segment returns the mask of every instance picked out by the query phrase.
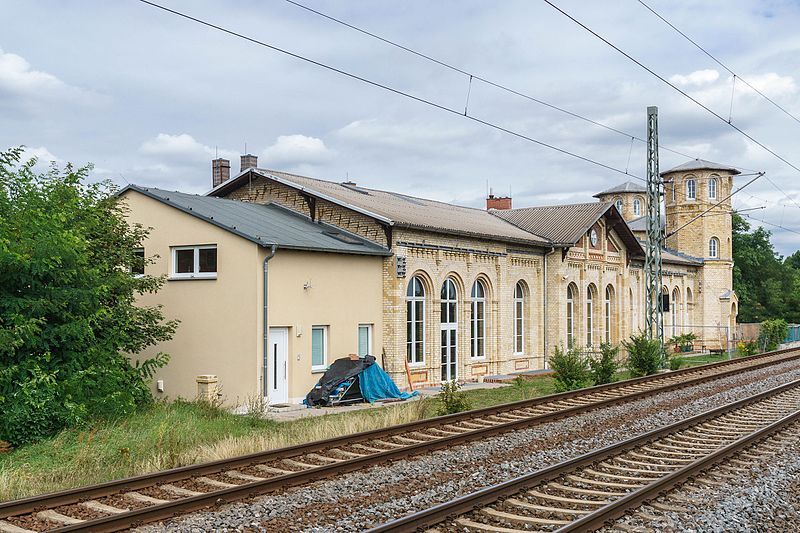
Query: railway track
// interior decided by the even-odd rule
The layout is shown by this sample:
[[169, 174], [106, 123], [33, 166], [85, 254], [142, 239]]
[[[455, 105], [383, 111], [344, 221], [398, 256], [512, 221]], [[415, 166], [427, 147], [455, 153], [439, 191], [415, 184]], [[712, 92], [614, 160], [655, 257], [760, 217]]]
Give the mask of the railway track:
[[[783, 431], [796, 431], [800, 420], [800, 379], [750, 397], [558, 464], [473, 493], [374, 528], [369, 533], [407, 532], [433, 527], [440, 531], [467, 531], [501, 533], [536, 531], [581, 532], [599, 529], [687, 481], [695, 478], [724, 461], [734, 458], [745, 450]], [[734, 475], [741, 466], [729, 466], [726, 471], [716, 473], [727, 477]], [[704, 479], [710, 484], [716, 483], [712, 473]], [[652, 503], [653, 507], [669, 510], [664, 504]]]
[[116, 531], [140, 524], [165, 519], [206, 507], [279, 490], [402, 458], [428, 452], [575, 415], [599, 408], [636, 400], [654, 394], [679, 389], [800, 358], [800, 350], [785, 350], [747, 358], [705, 365], [689, 369], [445, 416], [281, 449], [179, 468], [0, 504], [0, 532], [15, 533], [47, 531]]

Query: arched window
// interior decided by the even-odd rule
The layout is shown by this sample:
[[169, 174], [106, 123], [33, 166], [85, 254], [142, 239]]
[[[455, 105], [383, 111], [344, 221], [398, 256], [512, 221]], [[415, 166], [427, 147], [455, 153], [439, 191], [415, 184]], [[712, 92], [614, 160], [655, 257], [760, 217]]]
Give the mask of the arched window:
[[709, 258], [719, 258], [719, 241], [716, 237], [712, 237], [709, 242]]
[[514, 354], [522, 354], [524, 351], [524, 321], [525, 293], [523, 284], [521, 281], [516, 284], [514, 292]]
[[593, 319], [594, 291], [593, 285], [590, 285], [587, 289], [586, 312], [586, 343], [587, 347], [592, 346], [594, 341], [593, 334]]
[[675, 288], [672, 293], [672, 300], [670, 303], [672, 330], [672, 336], [676, 336], [678, 333], [678, 324], [680, 315], [679, 306], [679, 296], [680, 294], [678, 288]]
[[633, 203], [633, 208], [634, 216], [641, 216], [641, 200], [638, 198], [636, 198]]
[[450, 381], [457, 379], [457, 348], [458, 342], [457, 337], [458, 331], [457, 304], [457, 291], [455, 283], [452, 278], [447, 278], [442, 285], [441, 296], [440, 328], [441, 332], [441, 382]]
[[571, 283], [567, 288], [566, 317], [567, 347], [572, 348], [575, 342], [574, 331], [574, 314], [575, 310], [574, 307], [575, 291], [574, 287]]
[[612, 310], [613, 290], [610, 284], [608, 285], [605, 290], [604, 310], [605, 330], [605, 342], [610, 344], [612, 341], [611, 327], [612, 329]]
[[686, 198], [692, 200], [696, 199], [696, 182], [693, 178], [686, 181]]
[[692, 332], [693, 320], [692, 314], [693, 308], [693, 298], [691, 289], [688, 286], [686, 290], [686, 295], [684, 307], [684, 325], [689, 327], [689, 332]]
[[717, 197], [717, 179], [715, 178], [711, 178], [708, 183], [708, 195], [709, 199], [716, 199]]
[[485, 342], [486, 320], [485, 316], [486, 296], [486, 292], [485, 287], [482, 281], [478, 280], [473, 285], [471, 293], [471, 309], [472, 313], [471, 320], [471, 357], [478, 358], [485, 357]]
[[407, 361], [412, 364], [417, 363], [423, 363], [425, 355], [424, 349], [425, 343], [425, 333], [424, 329], [425, 317], [425, 290], [422, 281], [418, 276], [414, 276], [410, 281], [408, 286], [406, 298], [407, 306]]
[[622, 199], [617, 199], [615, 202], [615, 206], [617, 210], [621, 214], [622, 214], [623, 208], [623, 203]]
[[629, 332], [632, 336], [636, 330], [636, 310], [633, 289], [629, 287], [629, 298], [630, 330]]
[[671, 192], [672, 202], [675, 203], [676, 199], [676, 189], [677, 185], [674, 180], [673, 180], [671, 188]]

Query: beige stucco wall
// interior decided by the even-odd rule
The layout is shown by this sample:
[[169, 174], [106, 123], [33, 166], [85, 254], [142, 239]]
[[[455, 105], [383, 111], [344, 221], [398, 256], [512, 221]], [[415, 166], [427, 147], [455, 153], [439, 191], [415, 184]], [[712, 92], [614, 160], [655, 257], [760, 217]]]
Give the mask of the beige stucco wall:
[[[311, 331], [313, 326], [328, 326], [328, 364], [334, 360], [358, 351], [358, 324], [373, 324], [372, 350], [379, 364], [382, 364], [381, 349], [383, 345], [382, 294], [382, 257], [309, 252], [280, 249], [269, 263], [269, 327], [289, 327], [288, 353], [289, 369], [289, 402], [300, 402], [322, 375], [311, 371]], [[260, 322], [257, 327], [258, 337], [262, 336], [263, 329]], [[258, 287], [259, 294], [263, 285], [259, 278]], [[262, 251], [260, 255], [262, 260], [267, 251]], [[306, 282], [311, 288], [304, 289]]]
[[135, 191], [129, 191], [123, 196], [130, 208], [129, 220], [154, 228], [144, 244], [145, 254], [148, 258], [158, 255], [154, 264], [146, 266], [146, 274], [155, 276], [166, 275], [170, 272], [170, 246], [205, 244], [216, 244], [218, 255], [218, 279], [168, 280], [158, 293], [142, 295], [139, 300], [144, 305], [163, 305], [165, 317], [182, 321], [173, 339], [147, 350], [142, 356], [147, 357], [161, 350], [171, 355], [171, 363], [158, 371], [154, 380], [164, 380], [164, 393], [155, 392], [156, 397], [193, 399], [197, 393], [196, 376], [202, 374], [214, 374], [218, 376], [224, 397], [229, 404], [243, 402], [258, 390], [260, 345], [257, 329], [260, 318], [258, 281], [260, 277], [259, 247], [253, 243]]

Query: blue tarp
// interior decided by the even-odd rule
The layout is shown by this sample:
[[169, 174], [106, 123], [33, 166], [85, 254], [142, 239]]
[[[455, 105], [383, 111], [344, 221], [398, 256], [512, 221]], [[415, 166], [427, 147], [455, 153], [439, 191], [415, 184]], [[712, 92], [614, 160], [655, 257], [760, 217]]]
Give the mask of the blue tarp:
[[419, 394], [417, 391], [411, 393], [401, 392], [386, 372], [376, 363], [365, 368], [359, 375], [360, 385], [362, 395], [367, 402], [372, 403], [385, 399], [400, 399], [405, 400]]

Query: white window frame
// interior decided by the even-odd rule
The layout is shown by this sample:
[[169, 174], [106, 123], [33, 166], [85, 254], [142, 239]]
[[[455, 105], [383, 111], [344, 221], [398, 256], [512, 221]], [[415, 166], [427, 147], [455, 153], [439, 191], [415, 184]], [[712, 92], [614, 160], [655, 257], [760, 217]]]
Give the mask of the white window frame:
[[695, 179], [688, 179], [686, 182], [686, 200], [696, 200], [697, 194], [696, 187], [697, 189], [697, 183]]
[[621, 199], [617, 199], [614, 204], [620, 214], [622, 215], [623, 211], [623, 202]]
[[[426, 321], [427, 303], [426, 304], [427, 292], [425, 286], [421, 278], [417, 276], [413, 276], [406, 288], [406, 326], [408, 330], [408, 322], [412, 323], [411, 332], [412, 338], [406, 338], [406, 359], [410, 367], [420, 367], [424, 366], [426, 361], [427, 341]], [[415, 280], [419, 283], [422, 290], [422, 296], [408, 296], [408, 288]], [[422, 340], [422, 348], [421, 353], [417, 353], [416, 346], [420, 340], [415, 337], [416, 330], [415, 326], [416, 322], [421, 322]], [[416, 309], [416, 302], [421, 302], [422, 316], [417, 316]], [[411, 313], [409, 313], [409, 302], [411, 305]]]
[[[328, 338], [329, 326], [325, 325], [314, 325], [312, 328], [311, 340], [312, 344], [311, 353], [311, 368], [312, 372], [325, 372], [328, 368]], [[316, 330], [321, 330], [323, 334], [322, 351], [323, 349], [323, 364], [319, 365], [314, 365], [313, 362], [314, 357], [313, 350], [313, 332]]]
[[574, 302], [575, 290], [569, 285], [567, 289], [566, 312], [567, 344], [567, 350], [573, 347], [575, 343], [575, 328], [574, 330], [575, 310]]
[[640, 198], [636, 198], [635, 200], [634, 198], [633, 206], [634, 216], [641, 216], [642, 209], [641, 208], [641, 200]]
[[[514, 344], [514, 355], [523, 355], [525, 352], [525, 292], [521, 282], [517, 282], [515, 286], [513, 302], [514, 308], [513, 318], [514, 326], [513, 330], [514, 334], [513, 338]], [[516, 295], [519, 289], [520, 296]], [[518, 344], [521, 349], [518, 352]]]
[[[708, 194], [708, 198], [713, 200], [717, 200], [718, 190], [718, 180], [713, 177], [709, 179]], [[713, 189], [713, 194], [711, 193]]]
[[594, 326], [593, 315], [594, 298], [592, 289], [587, 287], [586, 312], [586, 335], [587, 347], [593, 346], [594, 339], [593, 330]]
[[373, 349], [373, 324], [369, 323], [363, 323], [358, 325], [357, 332], [357, 350], [356, 350], [359, 356], [362, 356], [362, 354], [358, 353], [358, 349], [360, 348], [360, 336], [361, 328], [367, 328], [367, 355], [375, 355], [372, 353]]
[[[470, 360], [482, 360], [486, 359], [487, 308], [487, 302], [486, 295], [488, 291], [486, 286], [481, 280], [476, 280], [473, 285], [470, 295], [471, 306], [470, 327]], [[478, 285], [483, 291], [483, 297], [475, 295]], [[478, 315], [477, 311], [480, 306], [482, 313], [482, 319], [478, 319]], [[476, 355], [482, 351], [483, 355]]]
[[605, 323], [605, 342], [609, 344], [612, 342], [611, 327], [612, 298], [610, 287], [611, 286], [607, 286], [605, 290], [605, 298], [604, 302], [605, 316], [604, 315]]
[[132, 268], [131, 273], [134, 278], [141, 278], [145, 276], [146, 263], [145, 247], [138, 247], [133, 249], [133, 253], [136, 254], [139, 252], [141, 252], [143, 260], [142, 273], [134, 273]]
[[[217, 271], [213, 272], [199, 272], [199, 251], [202, 249], [213, 249], [217, 250], [217, 245], [202, 245], [180, 246], [175, 246], [171, 247], [171, 260], [170, 279], [216, 279], [218, 274], [219, 251], [217, 251]], [[194, 250], [194, 256], [193, 272], [189, 273], [177, 273], [177, 251], [181, 250]]]
[[720, 255], [719, 250], [719, 245], [720, 247], [719, 241], [716, 237], [712, 237], [709, 241], [709, 257], [713, 259], [718, 259]]

